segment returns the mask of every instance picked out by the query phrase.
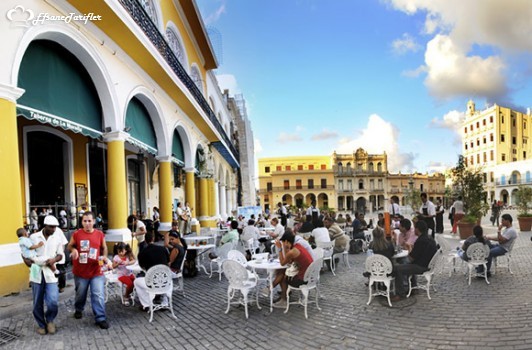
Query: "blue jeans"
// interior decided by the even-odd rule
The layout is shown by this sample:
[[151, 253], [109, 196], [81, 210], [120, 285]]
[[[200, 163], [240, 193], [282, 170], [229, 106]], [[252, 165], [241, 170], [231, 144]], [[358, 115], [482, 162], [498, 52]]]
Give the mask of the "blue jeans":
[[105, 303], [105, 276], [96, 276], [90, 279], [87, 279], [76, 276], [74, 277], [75, 281], [75, 289], [76, 293], [75, 298], [75, 311], [82, 312], [85, 306], [89, 285], [91, 292], [91, 303], [92, 309], [96, 322], [98, 322], [106, 320]]
[[493, 245], [491, 246], [490, 247], [490, 252], [488, 257], [487, 266], [487, 270], [490, 271], [491, 266], [493, 257], [501, 256], [506, 254], [507, 252], [505, 248], [504, 248], [500, 245]]
[[[58, 313], [58, 301], [59, 295], [57, 283], [47, 283], [42, 275], [42, 280], [40, 284], [33, 282], [31, 283], [32, 287], [33, 301], [33, 314], [37, 323], [40, 328], [46, 328], [46, 324], [54, 321]], [[44, 310], [44, 304], [46, 304], [46, 313]]]

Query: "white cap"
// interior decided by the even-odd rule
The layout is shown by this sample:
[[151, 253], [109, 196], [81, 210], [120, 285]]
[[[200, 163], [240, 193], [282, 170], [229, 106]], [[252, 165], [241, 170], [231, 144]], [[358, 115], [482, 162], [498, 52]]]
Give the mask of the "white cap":
[[49, 226], [59, 226], [59, 222], [58, 221], [54, 216], [50, 215], [49, 215], [44, 218], [44, 225]]

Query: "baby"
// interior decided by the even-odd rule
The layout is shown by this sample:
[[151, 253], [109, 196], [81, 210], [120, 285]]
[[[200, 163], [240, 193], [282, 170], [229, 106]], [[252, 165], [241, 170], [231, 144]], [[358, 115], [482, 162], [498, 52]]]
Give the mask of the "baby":
[[[34, 244], [28, 236], [27, 230], [23, 228], [19, 228], [16, 232], [19, 239], [19, 244], [21, 251], [23, 257], [30, 260], [34, 263], [41, 266], [46, 265], [47, 257], [38, 257], [36, 250], [44, 245], [42, 241], [36, 244]], [[60, 273], [56, 268], [55, 264], [49, 264], [47, 265], [55, 274]]]

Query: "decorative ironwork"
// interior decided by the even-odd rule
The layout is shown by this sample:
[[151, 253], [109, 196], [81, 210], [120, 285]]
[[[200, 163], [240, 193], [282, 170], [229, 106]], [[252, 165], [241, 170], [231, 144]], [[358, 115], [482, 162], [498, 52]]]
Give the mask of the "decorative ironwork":
[[123, 6], [133, 19], [139, 26], [151, 42], [157, 49], [160, 54], [168, 64], [179, 79], [185, 86], [208, 117], [209, 120], [218, 132], [236, 160], [239, 160], [239, 153], [231, 142], [225, 131], [208, 104], [203, 95], [181, 64], [166, 40], [143, 7], [137, 0], [119, 0], [119, 3]]

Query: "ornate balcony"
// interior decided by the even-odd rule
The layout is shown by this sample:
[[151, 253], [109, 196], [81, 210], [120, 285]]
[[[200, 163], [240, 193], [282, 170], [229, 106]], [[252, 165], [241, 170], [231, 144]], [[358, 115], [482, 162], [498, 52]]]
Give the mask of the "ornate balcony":
[[213, 142], [213, 146], [217, 149], [232, 166], [237, 167], [239, 166], [223, 153], [226, 146], [232, 154], [233, 158], [239, 161], [239, 153], [231, 141], [201, 92], [181, 64], [169, 46], [165, 38], [158, 29], [144, 9], [137, 0], [119, 0], [119, 2], [126, 10], [157, 49], [159, 53], [191, 94], [197, 102], [225, 143], [225, 148], [221, 143]]

